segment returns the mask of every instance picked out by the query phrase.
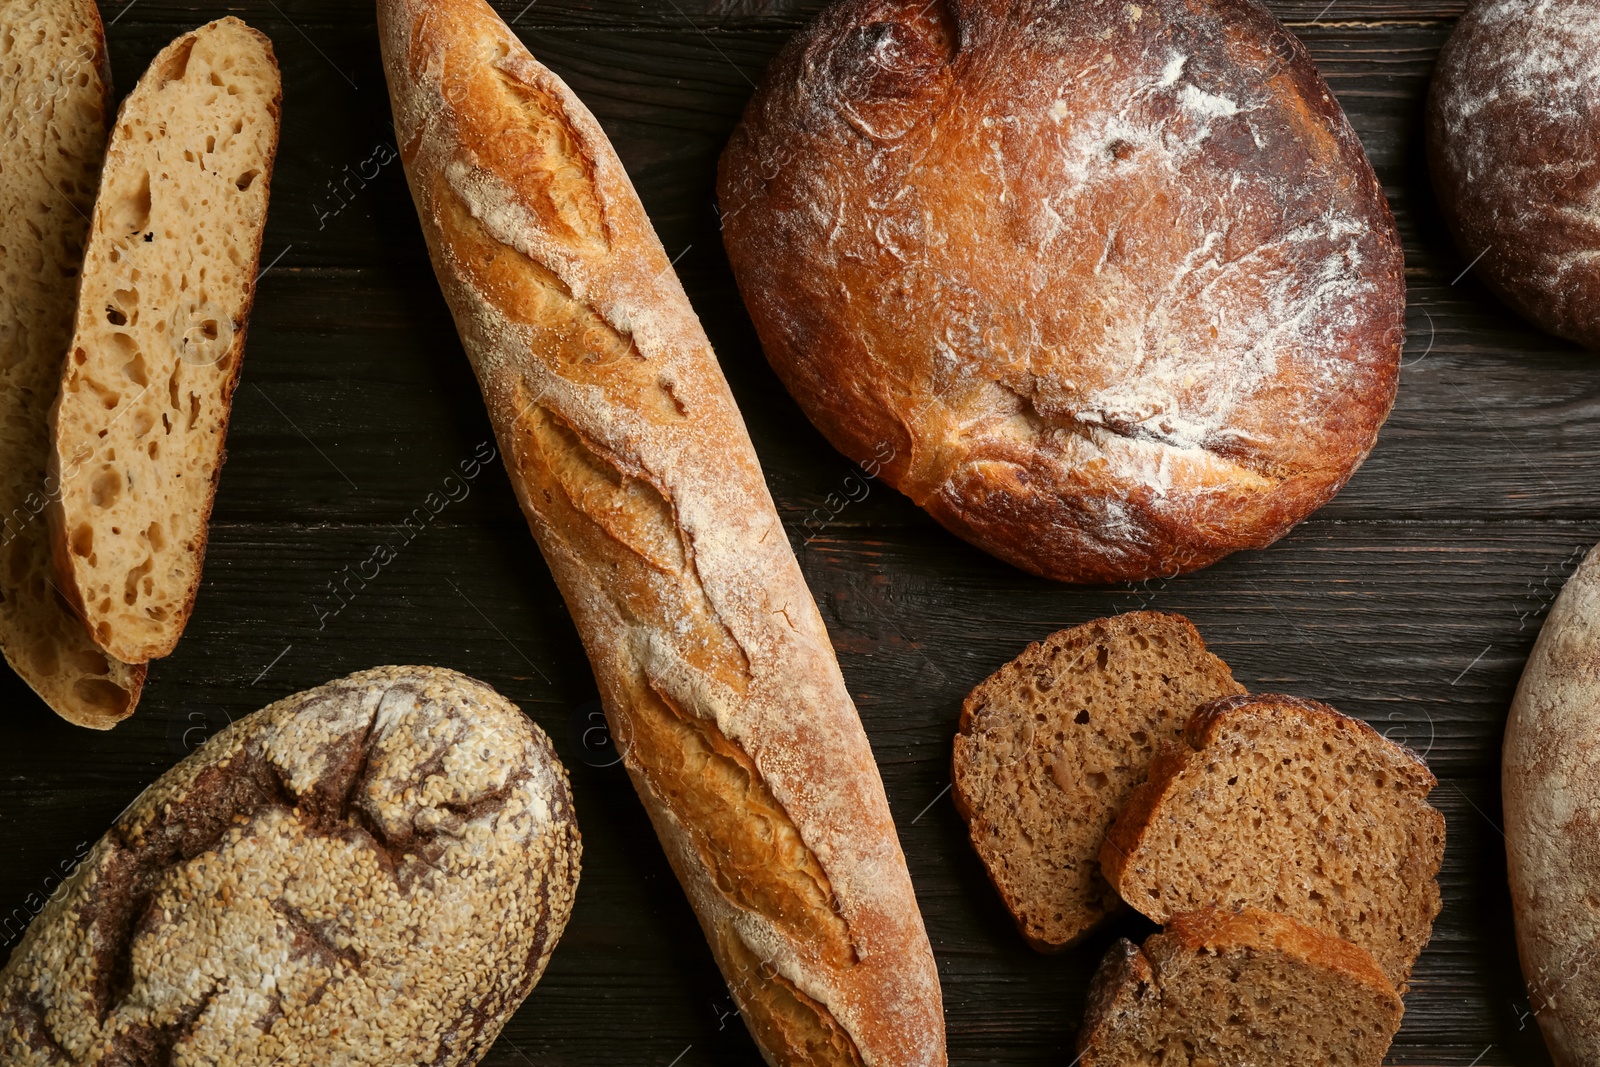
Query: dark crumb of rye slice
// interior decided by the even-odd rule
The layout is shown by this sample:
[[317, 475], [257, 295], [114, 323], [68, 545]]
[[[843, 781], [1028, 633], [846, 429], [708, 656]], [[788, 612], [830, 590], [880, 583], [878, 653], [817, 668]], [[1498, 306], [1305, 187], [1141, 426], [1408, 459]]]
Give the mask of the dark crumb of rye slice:
[[1374, 1067], [1381, 1063], [1401, 1020], [1401, 998], [1365, 951], [1286, 917], [1253, 909], [1232, 913], [1207, 909], [1174, 916], [1165, 930], [1148, 938], [1141, 949], [1124, 939], [1113, 946], [1095, 975], [1079, 1047], [1081, 1067]]
[[955, 801], [969, 827], [972, 843], [1025, 938], [1039, 951], [1058, 950], [1080, 937], [1121, 904], [1101, 872], [1097, 854], [1123, 800], [1142, 779], [1159, 744], [1176, 740], [1193, 711], [1211, 699], [1243, 692], [1223, 662], [1207, 651], [1196, 629], [1182, 615], [1136, 612], [1093, 621], [1059, 632], [1032, 646], [973, 690], [964, 705], [952, 760]]
[[1426, 800], [1436, 781], [1418, 756], [1380, 736], [1368, 725], [1315, 702], [1273, 694], [1221, 700], [1196, 713], [1181, 742], [1157, 755], [1146, 781], [1128, 800], [1101, 852], [1102, 870], [1128, 903], [1157, 922], [1200, 907], [1259, 907], [1283, 913], [1364, 948], [1403, 994], [1413, 963], [1428, 940], [1441, 903], [1436, 877], [1442, 861], [1445, 831], [1442, 817]]

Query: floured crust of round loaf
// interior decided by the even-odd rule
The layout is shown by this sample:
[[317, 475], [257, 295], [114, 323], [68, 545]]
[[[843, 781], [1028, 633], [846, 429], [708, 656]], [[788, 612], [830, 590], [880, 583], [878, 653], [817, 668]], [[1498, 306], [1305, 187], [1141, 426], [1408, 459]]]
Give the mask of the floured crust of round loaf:
[[120, 109], [107, 154], [84, 261], [75, 324], [54, 412], [54, 471], [60, 495], [49, 510], [55, 560], [66, 593], [80, 610], [100, 648], [129, 663], [168, 655], [182, 633], [197, 591], [233, 392], [240, 371], [278, 137], [281, 85], [269, 39], [231, 16], [181, 36], [161, 52]]
[[1204, 909], [1174, 916], [1163, 931], [1148, 938], [1141, 949], [1124, 939], [1112, 946], [1093, 979], [1085, 1022], [1079, 1037], [1079, 1063], [1086, 1067], [1369, 1067], [1380, 1065], [1403, 1016], [1400, 997], [1369, 955], [1357, 947], [1281, 915], [1255, 909], [1232, 912]]
[[599, 124], [565, 84], [536, 60], [483, 0], [379, 0], [379, 31], [401, 155], [436, 274], [482, 389], [518, 500], [582, 637], [619, 751], [749, 1028], [770, 1064], [938, 1067], [946, 1061], [938, 974], [872, 752], [715, 355], [626, 173]]
[[106, 729], [132, 713], [143, 685], [145, 668], [108, 657], [90, 638], [84, 624], [57, 590], [45, 508], [60, 487], [49, 475], [49, 413], [59, 388], [62, 360], [71, 338], [76, 283], [105, 147], [111, 82], [101, 23], [93, 0], [0, 0], [0, 221], [0, 645], [9, 663], [56, 713], [77, 725]]
[[1063, 580], [1102, 583], [1194, 570], [1240, 548], [1266, 546], [1330, 498], [1366, 457], [1394, 400], [1403, 327], [1402, 253], [1387, 204], [1353, 131], [1298, 40], [1251, 0], [1085, 0], [1069, 4], [1031, 0], [848, 0], [829, 9], [779, 55], [728, 144], [718, 172], [724, 241], [767, 357], [808, 415], [837, 448], [857, 460], [891, 454], [882, 476], [958, 535], [1024, 569]]
[[1430, 169], [1439, 204], [1461, 251], [1478, 275], [1516, 310], [1552, 333], [1600, 350], [1600, 0], [1477, 0], [1463, 14], [1437, 60], [1429, 95], [1427, 141]]
[[1600, 556], [1592, 550], [1559, 594], [1530, 655], [1511, 706], [1504, 740], [1502, 782], [1508, 874], [1521, 964], [1531, 1006], [1557, 1067], [1589, 1067], [1600, 1062], [1600, 924], [1600, 736], [1600, 683], [1594, 668], [1600, 657]]
[[1159, 744], [1178, 740], [1192, 713], [1213, 699], [1245, 692], [1184, 616], [1171, 614], [1135, 612], [1081, 624], [1034, 644], [972, 691], [964, 703], [952, 758], [953, 798], [968, 825], [971, 841], [1024, 937], [1039, 951], [1054, 951], [1074, 942], [1119, 906], [1121, 901], [1100, 872], [1098, 855], [1106, 834], [1130, 791], [1143, 780]]
[[1379, 735], [1370, 726], [1318, 703], [1276, 694], [1221, 699], [1199, 710], [1186, 726], [1183, 742], [1157, 753], [1146, 782], [1133, 791], [1100, 851], [1104, 875], [1130, 905], [1157, 922], [1200, 907], [1256, 907], [1278, 911], [1364, 948], [1402, 994], [1442, 905], [1436, 878], [1446, 844], [1444, 820], [1426, 801], [1436, 781], [1419, 756]]
[[154, 783], [124, 812], [32, 924], [0, 977], [0, 1059], [10, 1067], [326, 1064], [475, 1064], [537, 981], [570, 915], [582, 852], [567, 777], [545, 735], [493, 689], [456, 672], [426, 667], [386, 667], [365, 671], [284, 699], [230, 726]]

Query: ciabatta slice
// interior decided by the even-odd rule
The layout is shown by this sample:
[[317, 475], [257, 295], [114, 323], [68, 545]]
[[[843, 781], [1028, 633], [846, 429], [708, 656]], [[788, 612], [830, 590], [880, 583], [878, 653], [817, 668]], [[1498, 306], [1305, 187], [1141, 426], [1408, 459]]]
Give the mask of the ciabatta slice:
[[281, 85], [270, 41], [230, 16], [181, 36], [162, 51], [121, 107], [108, 151], [87, 248], [75, 322], [55, 415], [54, 457], [61, 482], [60, 503], [50, 510], [56, 565], [101, 649], [128, 662], [141, 662], [170, 653], [184, 628], [197, 590], [233, 391], [237, 382], [267, 208], [269, 178], [278, 140]]
[[15, 670], [61, 717], [80, 725], [107, 729], [132, 712], [142, 687], [145, 669], [113, 659], [94, 644], [83, 624], [56, 589], [45, 508], [59, 487], [48, 477], [49, 413], [59, 387], [63, 357], [71, 337], [76, 284], [106, 141], [110, 78], [101, 23], [93, 0], [0, 0], [0, 283], [0, 647]]
[[1442, 905], [1437, 879], [1446, 840], [1443, 818], [1426, 800], [1437, 781], [1420, 758], [1360, 722], [1319, 703], [1278, 695], [1226, 698], [1199, 710], [1186, 727], [1183, 742], [1156, 755], [1147, 780], [1128, 799], [1100, 853], [1105, 876], [1129, 904], [1155, 921], [1207, 906], [1235, 909], [1250, 906], [1281, 912], [1364, 948], [1401, 993]]
[[1115, 943], [1095, 975], [1079, 1047], [1082, 1067], [1379, 1067], [1402, 1018], [1401, 999], [1369, 955], [1357, 947], [1281, 915], [1248, 908], [1240, 913], [1206, 910], [1174, 916], [1164, 931], [1147, 939], [1142, 949], [1125, 940]]
[[1224, 662], [1208, 651], [1194, 626], [1181, 615], [1133, 611], [1058, 632], [1033, 645], [974, 689], [965, 701], [953, 750], [952, 766], [955, 804], [969, 825], [970, 838], [1024, 937], [1039, 951], [1059, 950], [1079, 938], [1120, 905], [1117, 896], [1100, 872], [1098, 857], [1103, 840], [1128, 794], [1143, 780], [1158, 746], [1178, 739], [1194, 710], [1216, 698], [1244, 692]]

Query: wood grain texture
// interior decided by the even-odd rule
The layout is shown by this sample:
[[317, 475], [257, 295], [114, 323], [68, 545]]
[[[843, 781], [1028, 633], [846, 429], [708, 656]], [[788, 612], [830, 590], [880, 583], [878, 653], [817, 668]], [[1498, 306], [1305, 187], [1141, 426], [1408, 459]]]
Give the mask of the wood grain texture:
[[[1419, 132], [1428, 72], [1461, 2], [1339, 0], [1312, 26], [1327, 0], [1273, 4], [1305, 41], [1351, 117], [1396, 210], [1408, 260], [1408, 343], [1397, 405], [1372, 456], [1343, 493], [1280, 544], [1181, 579], [1093, 592], [1033, 580], [956, 541], [899, 495], [862, 477], [807, 424], [765, 364], [727, 272], [711, 200], [716, 155], [766, 62], [818, 4], [655, 0], [538, 0], [516, 24], [532, 50], [582, 95], [618, 147], [718, 352], [873, 743], [942, 974], [952, 1064], [1067, 1064], [1091, 971], [1116, 935], [1142, 940], [1151, 927], [1129, 918], [1060, 957], [1038, 957], [1023, 944], [988, 883], [947, 794], [950, 744], [963, 695], [1033, 639], [1105, 613], [1144, 607], [1187, 613], [1245, 686], [1323, 700], [1428, 754], [1449, 836], [1441, 882], [1445, 908], [1417, 968], [1392, 1063], [1491, 1067], [1548, 1064], [1517, 972], [1499, 822], [1498, 752], [1507, 706], [1544, 611], [1600, 530], [1600, 376], [1592, 356], [1522, 325], [1467, 273], [1430, 203]], [[272, 265], [260, 283], [202, 588], [184, 642], [154, 672], [138, 715], [103, 737], [59, 723], [12, 674], [0, 673], [0, 957], [14, 945], [13, 928], [133, 797], [213, 729], [278, 697], [379, 662], [455, 667], [495, 685], [547, 730], [571, 770], [586, 868], [572, 921], [544, 979], [484, 1063], [492, 1065], [754, 1065], [758, 1059], [623, 770], [582, 748], [594, 683], [580, 644], [496, 461], [468, 480], [462, 468], [493, 435], [430, 268], [398, 165], [377, 146], [393, 146], [369, 0], [238, 0], [229, 9], [271, 36], [285, 75], [284, 130], [262, 263]], [[171, 37], [225, 12], [220, 3], [106, 2], [115, 81], [123, 91]], [[367, 562], [380, 542], [395, 554], [375, 575]], [[340, 208], [327, 186], [348, 181]]]

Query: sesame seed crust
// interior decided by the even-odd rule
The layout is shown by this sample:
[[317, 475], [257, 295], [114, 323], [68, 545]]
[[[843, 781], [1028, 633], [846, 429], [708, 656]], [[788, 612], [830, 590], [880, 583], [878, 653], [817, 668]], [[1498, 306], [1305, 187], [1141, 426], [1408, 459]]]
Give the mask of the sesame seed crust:
[[492, 688], [456, 672], [428, 667], [380, 667], [286, 698], [229, 726], [148, 788], [99, 841], [30, 928], [0, 978], [0, 1062], [17, 1067], [101, 1064], [134, 1067], [226, 1063], [240, 1067], [355, 1064], [477, 1064], [542, 972], [571, 912], [582, 852], [567, 776], [545, 734]]

